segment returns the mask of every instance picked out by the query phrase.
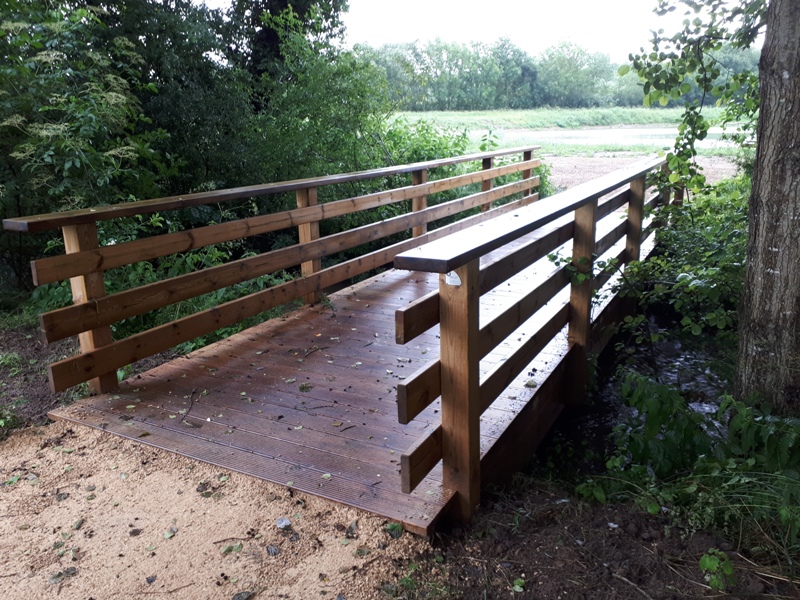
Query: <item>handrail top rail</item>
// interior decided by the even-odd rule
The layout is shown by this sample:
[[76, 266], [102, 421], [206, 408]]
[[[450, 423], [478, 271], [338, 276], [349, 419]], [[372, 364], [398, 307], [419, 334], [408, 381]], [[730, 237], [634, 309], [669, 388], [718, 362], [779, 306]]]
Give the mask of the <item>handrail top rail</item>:
[[666, 164], [666, 158], [648, 158], [525, 207], [515, 211], [399, 254], [394, 260], [394, 268], [436, 273], [445, 273], [454, 270], [531, 232], [632, 181], [653, 170]]
[[472, 154], [341, 174], [323, 176], [203, 192], [66, 211], [22, 217], [3, 219], [3, 228], [8, 231], [31, 232], [53, 230], [61, 227], [84, 224], [143, 214], [148, 214], [166, 210], [173, 210], [257, 196], [262, 196], [295, 191], [302, 189], [358, 181], [481, 160], [540, 149], [540, 146], [522, 146]]

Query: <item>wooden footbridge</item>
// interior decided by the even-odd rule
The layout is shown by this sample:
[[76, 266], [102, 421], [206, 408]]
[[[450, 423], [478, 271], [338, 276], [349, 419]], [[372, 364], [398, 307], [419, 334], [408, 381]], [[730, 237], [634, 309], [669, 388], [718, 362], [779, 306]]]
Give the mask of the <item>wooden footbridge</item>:
[[[625, 307], [607, 292], [614, 274], [591, 275], [594, 258], [614, 258], [620, 266], [641, 256], [643, 239], [651, 232], [645, 212], [669, 199], [646, 189], [646, 175], [665, 166], [662, 160], [650, 159], [548, 198], [538, 199], [535, 148], [528, 147], [360, 172], [5, 220], [5, 229], [32, 232], [62, 229], [65, 253], [32, 262], [36, 284], [70, 280], [74, 304], [41, 315], [42, 336], [49, 342], [79, 335], [81, 352], [49, 366], [53, 392], [88, 382], [92, 395], [49, 416], [83, 424], [384, 516], [419, 534], [429, 534], [440, 516], [468, 519], [479, 501], [481, 485], [504, 481], [526, 462], [565, 404], [581, 399], [587, 377], [587, 354], [601, 350]], [[282, 230], [298, 230], [298, 243], [106, 295], [104, 271]], [[251, 199], [267, 206], [292, 193], [297, 207], [127, 242], [99, 245], [97, 223]], [[111, 326], [120, 321], [286, 269], [296, 269], [297, 277], [121, 339], [114, 339]], [[299, 299], [306, 304], [118, 384], [118, 371], [131, 363]], [[380, 249], [324, 267], [322, 261], [341, 251], [391, 237]], [[322, 237], [326, 220], [361, 213], [364, 225]], [[353, 277], [395, 266], [344, 289]], [[560, 251], [565, 260], [553, 262], [546, 255]], [[352, 195], [367, 186], [379, 191]]]

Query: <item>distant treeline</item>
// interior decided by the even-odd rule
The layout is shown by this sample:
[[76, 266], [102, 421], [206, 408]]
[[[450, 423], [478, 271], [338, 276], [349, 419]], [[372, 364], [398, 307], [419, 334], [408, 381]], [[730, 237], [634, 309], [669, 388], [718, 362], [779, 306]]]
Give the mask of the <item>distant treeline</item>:
[[[505, 38], [492, 44], [476, 43], [467, 44], [451, 43], [438, 40], [422, 44], [418, 42], [386, 45], [379, 48], [361, 47], [357, 50], [385, 72], [391, 98], [400, 110], [431, 111], [514, 109], [529, 109], [547, 106], [569, 108], [617, 106], [641, 106], [643, 94], [638, 76], [631, 72], [622, 77], [617, 74], [620, 65], [612, 63], [607, 54], [593, 53], [575, 44], [566, 42], [550, 48], [538, 57], [533, 57]], [[743, 50], [724, 47], [714, 56], [722, 67], [722, 79], [746, 70], [757, 70], [759, 52], [752, 50]], [[695, 89], [689, 96], [684, 96], [680, 102], [697, 100], [711, 105], [716, 99], [703, 97]]]

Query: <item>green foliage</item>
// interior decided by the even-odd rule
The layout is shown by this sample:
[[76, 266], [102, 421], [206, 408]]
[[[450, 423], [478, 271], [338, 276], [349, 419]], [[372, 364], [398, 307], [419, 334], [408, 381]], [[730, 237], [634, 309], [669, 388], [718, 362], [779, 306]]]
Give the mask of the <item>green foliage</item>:
[[742, 292], [747, 236], [747, 201], [750, 183], [749, 179], [741, 177], [721, 183], [705, 193], [695, 195], [681, 206], [673, 206], [658, 215], [659, 220], [671, 223], [668, 227], [660, 228], [657, 233], [659, 245], [657, 253], [646, 262], [632, 265], [621, 288], [622, 293], [635, 295], [646, 309], [668, 307], [686, 332], [696, 335], [706, 332], [732, 332], [736, 329], [738, 302]]
[[713, 590], [722, 591], [733, 586], [735, 581], [733, 564], [727, 554], [715, 548], [710, 548], [701, 558], [699, 562], [700, 569], [704, 572], [704, 576], [709, 585]]
[[544, 89], [542, 93], [542, 105], [576, 108], [604, 105], [610, 103], [605, 87], [612, 79], [614, 70], [607, 55], [600, 53], [592, 54], [571, 42], [564, 42], [545, 51], [538, 64], [539, 79]]
[[[702, 110], [707, 98], [715, 98], [718, 105], [725, 108], [721, 124], [736, 124], [738, 128], [733, 138], [741, 143], [754, 132], [759, 106], [758, 79], [752, 54], [742, 60], [742, 53], [750, 48], [765, 26], [766, 0], [660, 0], [656, 12], [662, 15], [676, 10], [680, 5], [686, 9], [686, 18], [680, 31], [671, 35], [664, 34], [662, 29], [654, 33], [651, 50], [630, 55], [632, 68], [643, 80], [644, 106], [667, 105], [682, 98], [685, 107], [674, 151], [668, 154], [669, 166], [675, 177], [669, 181], [661, 181], [662, 185], [680, 185], [696, 191], [705, 185], [705, 179], [694, 164], [696, 141], [706, 138], [710, 124]], [[737, 66], [732, 59], [740, 58]], [[625, 65], [619, 72], [627, 71]]]
[[[692, 391], [661, 384], [655, 377], [625, 371], [622, 392], [632, 412], [614, 431], [614, 449], [606, 463], [607, 473], [584, 482], [576, 488], [584, 497], [604, 501], [631, 497], [651, 514], [668, 514], [675, 525], [691, 532], [710, 529], [720, 531], [748, 550], [755, 561], [777, 562], [790, 571], [800, 556], [800, 419], [779, 418], [765, 406], [750, 406], [726, 396], [722, 398], [715, 414], [694, 410]], [[642, 314], [629, 318], [626, 325], [638, 344], [654, 342], [647, 315], [654, 310], [670, 309], [679, 335], [687, 342], [702, 333], [707, 343], [715, 341], [720, 348], [735, 347], [737, 302], [741, 293], [746, 234], [746, 199], [750, 181], [742, 178], [724, 183], [659, 217], [665, 225], [659, 232], [659, 253], [647, 262], [627, 270], [623, 289], [640, 299]], [[733, 584], [731, 565], [723, 554], [710, 550], [700, 563], [711, 586], [722, 591]]]
[[[9, 58], [0, 69], [0, 169], [4, 183], [0, 191], [0, 219], [121, 201], [132, 196], [153, 196], [157, 190], [156, 182], [166, 167], [153, 147], [163, 135], [160, 131], [143, 132], [145, 121], [135, 92], [153, 93], [151, 89], [142, 89], [138, 73], [141, 62], [128, 40], [116, 37], [103, 44], [99, 33], [103, 28], [94, 11], [66, 4], [41, 1], [24, 3], [9, 3], [3, 13], [0, 53]], [[41, 238], [0, 232], [0, 254], [21, 285], [30, 280], [27, 265], [30, 259], [41, 252]]]
[[15, 403], [0, 405], [0, 440], [5, 438], [10, 430], [18, 426], [22, 423], [22, 419], [18, 415], [16, 411], [20, 404], [19, 401]]
[[679, 390], [659, 384], [644, 376], [628, 373], [622, 387], [622, 396], [638, 415], [616, 431], [616, 446], [624, 448], [631, 464], [649, 466], [656, 478], [662, 479], [687, 473], [694, 465], [699, 455], [711, 454], [713, 441], [709, 435], [707, 419], [704, 414], [686, 409], [686, 400]]
[[616, 453], [607, 461], [608, 475], [591, 479], [576, 488], [584, 497], [599, 499], [632, 497], [652, 514], [667, 512], [674, 522], [692, 532], [704, 529], [717, 529], [748, 549], [754, 558], [765, 561], [779, 561], [788, 569], [800, 558], [800, 475], [796, 467], [800, 458], [800, 420], [775, 417], [768, 410], [747, 406], [726, 396], [716, 414], [696, 413], [674, 389], [640, 376], [630, 376], [627, 391], [634, 415], [616, 429]]

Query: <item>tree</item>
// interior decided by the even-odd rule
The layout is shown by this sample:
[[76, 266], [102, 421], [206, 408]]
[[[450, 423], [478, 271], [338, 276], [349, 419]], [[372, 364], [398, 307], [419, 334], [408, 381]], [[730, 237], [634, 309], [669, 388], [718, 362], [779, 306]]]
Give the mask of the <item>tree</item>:
[[[154, 147], [160, 140], [160, 132], [147, 133], [136, 92], [152, 93], [152, 89], [142, 85], [137, 68], [141, 61], [125, 38], [114, 38], [102, 43], [102, 25], [93, 10], [76, 7], [69, 2], [28, 1], [7, 1], [2, 14], [0, 29], [0, 91], [0, 219], [123, 201], [131, 197], [151, 197], [157, 194], [164, 165]], [[0, 255], [22, 287], [30, 282], [29, 259], [42, 252], [42, 238], [0, 231]]]
[[552, 106], [573, 108], [597, 106], [608, 103], [602, 93], [613, 72], [609, 57], [601, 53], [592, 54], [579, 46], [569, 42], [563, 42], [557, 46], [547, 49], [538, 63], [538, 79], [543, 88], [543, 103]]
[[[741, 400], [766, 401], [783, 414], [800, 414], [800, 214], [800, 121], [797, 117], [800, 90], [800, 3], [792, 0], [659, 0], [658, 13], [665, 14], [682, 5], [689, 8], [682, 31], [666, 38], [661, 31], [654, 35], [652, 51], [630, 56], [633, 66], [644, 81], [645, 105], [665, 104], [690, 92], [692, 83], [726, 107], [725, 122], [744, 121], [739, 140], [757, 127], [757, 148], [749, 210], [749, 234], [744, 292], [739, 311], [739, 348], [735, 393]], [[687, 102], [676, 147], [668, 156], [671, 184], [698, 188], [705, 182], [694, 165], [695, 141], [705, 138], [709, 125], [702, 114], [702, 101]], [[758, 74], [750, 72], [735, 74], [720, 84], [721, 67], [716, 57], [726, 43], [736, 48], [750, 48], [762, 33], [766, 34]]]
[[749, 238], [745, 290], [740, 313], [740, 339], [736, 387], [738, 396], [762, 398], [775, 406], [782, 413], [800, 414], [800, 120], [798, 116], [800, 94], [800, 4], [796, 0], [771, 0], [766, 15], [766, 35], [760, 66], [761, 103], [757, 134], [758, 145], [749, 212]]
[[233, 0], [231, 7], [227, 13], [228, 27], [226, 38], [229, 45], [229, 57], [233, 57], [239, 66], [246, 69], [257, 77], [270, 72], [275, 65], [283, 62], [282, 41], [276, 29], [265, 25], [265, 18], [276, 17], [288, 9], [293, 11], [304, 34], [317, 41], [341, 38], [344, 28], [339, 15], [348, 9], [348, 0]]

